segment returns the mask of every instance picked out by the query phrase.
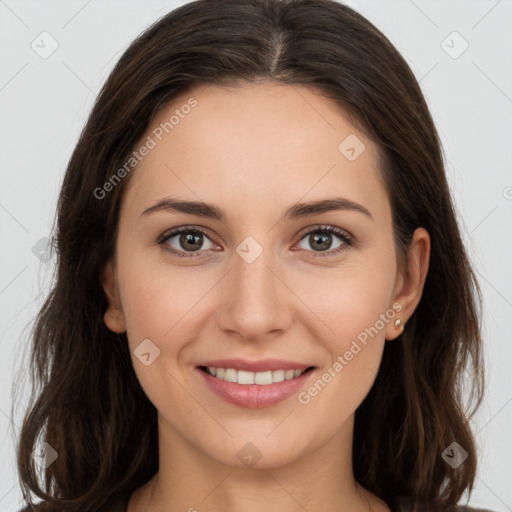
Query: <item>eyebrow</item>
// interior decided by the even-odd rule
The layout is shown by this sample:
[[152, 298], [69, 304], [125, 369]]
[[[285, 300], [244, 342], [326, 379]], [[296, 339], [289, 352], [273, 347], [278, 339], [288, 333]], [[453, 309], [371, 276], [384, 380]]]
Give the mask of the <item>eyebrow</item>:
[[[330, 198], [304, 203], [297, 203], [291, 206], [283, 215], [280, 220], [292, 220], [315, 215], [331, 211], [346, 210], [359, 212], [372, 219], [374, 219], [368, 209], [358, 203], [342, 197]], [[166, 211], [171, 213], [178, 212], [204, 217], [226, 222], [228, 217], [226, 212], [218, 207], [208, 203], [183, 200], [167, 197], [160, 200], [152, 206], [143, 211], [140, 217], [149, 215], [156, 212]]]

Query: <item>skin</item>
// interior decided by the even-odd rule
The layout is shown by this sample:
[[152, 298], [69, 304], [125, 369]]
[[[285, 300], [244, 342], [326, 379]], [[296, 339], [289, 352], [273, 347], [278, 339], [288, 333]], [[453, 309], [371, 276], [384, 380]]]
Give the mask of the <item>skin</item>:
[[[390, 320], [346, 366], [307, 404], [300, 404], [296, 394], [275, 405], [255, 410], [228, 403], [212, 393], [197, 373], [196, 366], [207, 359], [239, 357], [251, 360], [274, 358], [298, 361], [317, 367], [306, 389], [349, 349], [353, 340], [396, 303], [403, 307], [397, 315], [405, 325], [420, 300], [428, 266], [430, 243], [427, 231], [417, 228], [408, 255], [408, 269], [399, 268], [393, 240], [390, 202], [377, 167], [378, 147], [349, 123], [333, 102], [306, 87], [267, 83], [228, 88], [202, 86], [176, 99], [155, 118], [146, 136], [192, 96], [199, 102], [139, 164], [123, 197], [116, 251], [103, 272], [102, 282], [111, 304], [104, 321], [113, 332], [127, 332], [134, 368], [144, 390], [158, 411], [160, 463], [158, 474], [132, 495], [127, 512], [192, 510], [260, 512], [389, 510], [385, 503], [354, 481], [351, 458], [355, 411], [370, 390], [379, 367], [385, 343], [390, 343], [402, 332]], [[143, 211], [166, 196], [211, 203], [227, 211], [226, 222], [183, 213], [161, 212], [140, 216]], [[331, 211], [293, 220], [278, 221], [285, 210], [293, 204], [340, 196], [358, 203], [370, 212], [371, 217], [354, 210]], [[181, 258], [168, 253], [156, 242], [160, 235], [180, 226], [202, 227], [208, 234], [195, 257], [176, 235], [166, 243], [187, 256]], [[333, 255], [343, 240], [331, 234], [331, 248], [321, 251], [311, 237], [321, 225], [333, 226], [349, 232], [356, 243]], [[132, 353], [147, 337], [160, 349], [160, 356], [146, 367]], [[352, 162], [337, 147], [351, 133], [365, 143], [365, 150]], [[250, 264], [235, 250], [250, 235], [264, 251]], [[262, 457], [254, 466], [246, 466], [236, 455], [247, 442], [254, 444]]]

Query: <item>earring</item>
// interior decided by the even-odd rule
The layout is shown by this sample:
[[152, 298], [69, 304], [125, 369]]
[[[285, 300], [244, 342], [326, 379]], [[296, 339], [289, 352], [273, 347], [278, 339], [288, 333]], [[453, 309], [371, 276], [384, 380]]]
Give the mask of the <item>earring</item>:
[[404, 330], [404, 326], [402, 320], [399, 318], [397, 318], [394, 323], [395, 328], [400, 329], [402, 331]]

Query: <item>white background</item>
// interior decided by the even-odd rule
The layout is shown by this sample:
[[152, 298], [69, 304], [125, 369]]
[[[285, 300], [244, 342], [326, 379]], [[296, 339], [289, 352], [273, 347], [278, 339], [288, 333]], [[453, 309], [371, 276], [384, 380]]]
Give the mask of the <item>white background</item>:
[[[449, 178], [468, 249], [478, 272], [484, 296], [485, 349], [488, 390], [484, 403], [473, 422], [480, 451], [480, 464], [476, 488], [469, 502], [473, 506], [484, 506], [497, 511], [512, 511], [512, 439], [512, 390], [510, 372], [512, 361], [512, 273], [511, 268], [512, 236], [512, 0], [486, 1], [355, 0], [348, 2], [382, 30], [405, 57], [420, 81], [443, 141]], [[44, 262], [31, 251], [41, 238], [48, 237], [64, 170], [99, 88], [128, 44], [147, 26], [179, 4], [173, 1], [110, 1], [92, 0], [40, 1], [0, 0], [0, 238], [0, 461], [0, 509], [15, 512], [21, 505], [14, 458], [14, 442], [24, 405], [11, 416], [11, 389], [16, 368], [25, 364], [22, 358], [27, 342], [27, 328], [46, 294], [54, 261]], [[59, 43], [56, 51], [45, 60], [31, 48], [31, 44], [45, 30]], [[464, 48], [464, 39], [470, 45], [458, 58], [451, 58]], [[456, 30], [463, 39], [449, 34]]]

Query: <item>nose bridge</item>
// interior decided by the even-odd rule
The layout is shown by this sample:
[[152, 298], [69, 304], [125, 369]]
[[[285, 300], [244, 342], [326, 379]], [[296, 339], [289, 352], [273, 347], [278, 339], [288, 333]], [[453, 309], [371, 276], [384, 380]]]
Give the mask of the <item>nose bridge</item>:
[[[275, 286], [275, 277], [269, 269], [274, 265], [273, 251], [268, 242], [265, 248], [253, 237], [247, 237], [236, 249], [234, 276], [235, 284], [235, 292], [240, 293], [249, 297], [255, 297], [257, 300], [265, 298], [268, 300], [272, 294], [271, 291]], [[259, 297], [262, 293], [264, 297]]]
[[246, 338], [252, 338], [264, 335], [270, 331], [285, 328], [290, 319], [287, 313], [286, 287], [275, 275], [280, 272], [276, 269], [275, 253], [271, 245], [271, 237], [260, 237], [261, 242], [250, 236], [237, 246], [233, 262], [233, 267], [228, 284], [228, 297], [224, 304], [223, 327], [238, 331]]

